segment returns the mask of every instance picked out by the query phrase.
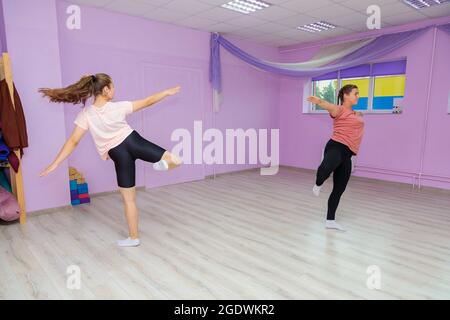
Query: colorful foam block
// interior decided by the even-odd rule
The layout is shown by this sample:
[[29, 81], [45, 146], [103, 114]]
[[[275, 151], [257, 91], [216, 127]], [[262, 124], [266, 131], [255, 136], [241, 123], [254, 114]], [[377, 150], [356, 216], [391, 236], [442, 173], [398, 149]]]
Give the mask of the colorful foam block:
[[77, 185], [75, 180], [71, 180], [70, 183], [70, 190], [77, 190]]
[[85, 203], [90, 203], [90, 197], [88, 193], [88, 186], [82, 174], [77, 169], [73, 167], [69, 167], [70, 186], [71, 202], [73, 206]]

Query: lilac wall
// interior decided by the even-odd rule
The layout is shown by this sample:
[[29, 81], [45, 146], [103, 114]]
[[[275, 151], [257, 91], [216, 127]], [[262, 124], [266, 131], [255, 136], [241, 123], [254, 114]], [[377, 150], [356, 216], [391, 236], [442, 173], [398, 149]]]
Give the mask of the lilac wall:
[[[450, 82], [448, 54], [450, 45], [449, 36], [441, 32], [437, 32], [433, 71], [430, 107], [428, 111], [426, 107], [427, 93], [431, 63], [434, 29], [430, 29], [426, 34], [412, 43], [384, 57], [388, 59], [407, 56], [406, 84], [403, 115], [381, 114], [365, 114], [366, 129], [357, 163], [358, 167], [354, 175], [401, 182], [412, 183], [419, 175], [423, 166], [421, 178], [423, 185], [450, 188], [450, 122], [450, 115], [447, 115], [447, 102]], [[331, 135], [332, 121], [327, 115], [307, 114], [302, 113], [303, 88], [304, 80], [295, 80], [283, 78], [280, 93], [281, 164], [311, 169], [316, 169], [320, 161], [322, 149]], [[307, 59], [324, 43], [311, 44], [307, 49], [292, 50], [280, 53], [282, 61], [299, 61]], [[423, 141], [425, 146], [422, 153]]]
[[[138, 99], [179, 84], [183, 87], [179, 95], [169, 98], [152, 108], [132, 115], [129, 119], [130, 124], [145, 137], [169, 149], [176, 143], [170, 141], [170, 135], [175, 128], [186, 128], [192, 130], [194, 120], [203, 120], [204, 130], [211, 127], [213, 120], [210, 85], [208, 80], [209, 64], [209, 33], [146, 20], [88, 7], [81, 7], [82, 22], [81, 30], [69, 30], [66, 26], [68, 2], [51, 0], [35, 1], [6, 1], [5, 6], [8, 42], [14, 65], [16, 83], [24, 102], [31, 147], [25, 150], [24, 165], [25, 194], [28, 212], [70, 204], [67, 175], [68, 165], [75, 166], [85, 175], [92, 193], [117, 190], [113, 161], [104, 162], [100, 158], [88, 133], [69, 159], [55, 172], [44, 178], [38, 178], [39, 171], [51, 162], [73, 129], [73, 119], [79, 110], [79, 106], [49, 104], [36, 93], [39, 87], [61, 87], [78, 80], [81, 75], [89, 73], [106, 72], [113, 77], [116, 87], [116, 100], [129, 100]], [[215, 115], [216, 128], [271, 128], [277, 126], [278, 88], [278, 79], [251, 68], [224, 52], [223, 54], [225, 99], [222, 111]], [[169, 173], [156, 174], [148, 164], [138, 161], [137, 185], [149, 187], [200, 179], [213, 172], [212, 166], [188, 165]], [[247, 50], [264, 58], [276, 60], [278, 56], [278, 49], [236, 40], [238, 44]], [[217, 173], [248, 168], [244, 165], [217, 165]], [[252, 97], [254, 91], [260, 93], [256, 98]]]
[[5, 25], [3, 11], [3, 0], [0, 0], [0, 53], [2, 53], [7, 51], [6, 34], [5, 29]]
[[[113, 77], [116, 87], [116, 100], [130, 100], [137, 99], [176, 85], [181, 85], [182, 89], [179, 95], [169, 98], [149, 109], [133, 115], [130, 119], [130, 124], [145, 137], [170, 150], [176, 143], [170, 141], [171, 132], [177, 128], [186, 128], [193, 133], [194, 120], [203, 120], [204, 131], [212, 126], [213, 116], [211, 109], [211, 91], [208, 78], [209, 66], [209, 33], [152, 21], [88, 7], [81, 7], [82, 25], [80, 30], [70, 30], [65, 26], [67, 2], [57, 2], [63, 85], [67, 85], [78, 79], [80, 75], [87, 73], [105, 72]], [[278, 82], [277, 78], [251, 68], [223, 51], [223, 77], [225, 98], [223, 108], [215, 117], [215, 127], [224, 130], [228, 128], [271, 128], [277, 126]], [[97, 156], [91, 136], [85, 137], [68, 162], [85, 174], [92, 193], [116, 190], [114, 169], [112, 161], [104, 162]], [[194, 165], [186, 165], [169, 173], [157, 173], [147, 164], [138, 161], [137, 185], [149, 187], [200, 179], [213, 172], [212, 166]], [[245, 49], [268, 59], [278, 59], [278, 49], [237, 41]], [[73, 127], [73, 119], [80, 108], [66, 105], [66, 134], [69, 135]], [[244, 169], [250, 166], [240, 165], [216, 165], [216, 172], [224, 172]], [[252, 92], [261, 92], [255, 98]]]
[[[261, 71], [257, 71], [249, 65], [236, 62], [236, 58], [223, 49], [221, 49], [222, 73], [222, 86], [224, 101], [220, 111], [216, 116], [215, 127], [221, 129], [224, 133], [226, 128], [242, 128], [245, 130], [249, 128], [264, 129], [270, 130], [279, 128], [279, 111], [278, 111], [280, 83], [279, 77]], [[216, 173], [228, 172], [241, 169], [247, 167], [257, 167], [257, 165], [248, 166], [238, 165], [224, 165], [215, 165]], [[263, 54], [257, 50], [251, 50], [245, 46], [242, 42], [236, 41], [232, 42], [259, 57]], [[263, 59], [277, 61], [279, 57], [266, 55]], [[211, 166], [207, 166], [208, 174], [212, 173]], [[267, 140], [270, 141], [270, 135]]]
[[49, 177], [39, 178], [39, 172], [52, 162], [56, 150], [65, 142], [65, 134], [64, 111], [60, 106], [50, 104], [40, 97], [37, 89], [44, 86], [57, 87], [61, 86], [61, 79], [60, 60], [57, 35], [56, 9], [54, 1], [50, 0], [31, 1], [27, 0], [9, 0], [3, 2], [8, 48], [12, 64], [13, 77], [24, 107], [26, 117], [29, 142], [29, 147], [25, 149], [22, 164], [26, 209], [29, 211], [61, 206], [65, 205], [70, 202], [70, 195], [67, 191], [68, 183], [67, 160]]
[[[51, 0], [32, 1], [15, 0], [4, 2], [5, 19], [8, 47], [13, 62], [14, 78], [23, 101], [27, 119], [30, 147], [25, 150], [23, 168], [27, 211], [31, 211], [67, 205], [69, 201], [67, 162], [46, 178], [38, 178], [39, 172], [51, 162], [73, 128], [73, 120], [80, 107], [49, 104], [38, 95], [37, 89], [44, 86], [57, 87], [70, 84], [86, 73], [105, 72], [111, 74], [116, 84], [116, 100], [137, 99], [174, 85], [182, 85], [182, 92], [145, 111], [134, 114], [129, 118], [130, 124], [145, 137], [170, 149], [175, 143], [170, 141], [170, 135], [175, 128], [186, 128], [192, 130], [193, 120], [203, 120], [204, 129], [214, 126], [224, 131], [228, 128], [281, 128], [281, 160], [283, 164], [315, 169], [320, 159], [320, 150], [330, 134], [331, 122], [326, 116], [301, 114], [301, 80], [282, 79], [254, 69], [222, 50], [224, 104], [220, 112], [214, 115], [211, 111], [211, 91], [208, 79], [209, 45], [209, 33], [146, 20], [82, 6], [82, 30], [68, 30], [65, 25], [67, 2]], [[421, 140], [427, 132], [423, 165], [423, 174], [449, 178], [449, 117], [446, 113], [449, 77], [447, 55], [449, 48], [448, 36], [438, 32], [431, 96], [431, 107], [425, 124], [425, 90], [431, 55], [432, 35], [431, 31], [414, 43], [391, 54], [391, 58], [404, 55], [408, 57], [407, 106], [403, 115], [366, 115], [367, 131], [358, 164], [383, 170], [384, 174], [373, 174], [359, 169], [355, 174], [398, 181], [411, 182], [411, 175], [419, 173], [421, 165]], [[112, 160], [105, 162], [100, 159], [88, 134], [68, 161], [85, 174], [92, 193], [116, 190], [116, 183]], [[150, 187], [199, 179], [214, 172], [212, 166], [188, 165], [169, 173], [155, 173], [148, 165], [138, 162], [138, 186]], [[313, 47], [279, 55], [278, 49], [265, 47], [232, 38], [234, 43], [251, 53], [267, 60], [305, 60], [318, 49]], [[252, 166], [238, 165], [216, 165], [216, 173], [244, 169]], [[424, 179], [424, 183], [448, 188], [448, 184]], [[380, 156], [380, 144], [385, 152]], [[403, 171], [408, 177], [401, 177]]]
[[423, 184], [428, 185], [445, 188], [450, 188], [450, 114], [447, 114], [448, 102], [450, 91], [450, 62], [449, 58], [450, 46], [450, 36], [443, 32], [437, 32], [436, 45], [430, 95], [430, 108], [427, 121], [425, 139], [425, 145], [423, 163]]

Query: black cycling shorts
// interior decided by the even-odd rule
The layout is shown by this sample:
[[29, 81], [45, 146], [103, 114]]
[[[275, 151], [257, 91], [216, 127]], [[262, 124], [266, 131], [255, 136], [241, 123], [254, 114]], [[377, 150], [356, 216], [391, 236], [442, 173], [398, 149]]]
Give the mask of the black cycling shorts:
[[117, 178], [118, 187], [127, 188], [134, 187], [135, 185], [136, 168], [135, 163], [136, 159], [141, 159], [141, 160], [153, 163], [160, 161], [163, 155], [166, 150], [163, 148], [143, 138], [135, 129], [122, 143], [108, 151], [110, 158], [114, 161]]

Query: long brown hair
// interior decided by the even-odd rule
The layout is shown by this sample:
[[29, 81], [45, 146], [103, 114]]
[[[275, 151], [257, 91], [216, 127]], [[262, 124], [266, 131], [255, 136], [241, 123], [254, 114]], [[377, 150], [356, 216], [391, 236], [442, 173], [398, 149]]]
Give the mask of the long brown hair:
[[81, 103], [85, 105], [87, 99], [92, 96], [96, 97], [98, 95], [102, 94], [104, 87], [106, 86], [110, 87], [112, 80], [110, 76], [103, 73], [99, 73], [94, 75], [88, 75], [84, 76], [77, 82], [64, 88], [57, 88], [53, 89], [47, 88], [40, 88], [39, 91], [44, 96], [49, 97], [50, 102], [63, 102], [77, 104]]
[[347, 94], [351, 93], [353, 89], [357, 89], [359, 88], [355, 85], [351, 84], [348, 84], [344, 86], [339, 90], [337, 102], [338, 105], [342, 105], [344, 101], [344, 93]]

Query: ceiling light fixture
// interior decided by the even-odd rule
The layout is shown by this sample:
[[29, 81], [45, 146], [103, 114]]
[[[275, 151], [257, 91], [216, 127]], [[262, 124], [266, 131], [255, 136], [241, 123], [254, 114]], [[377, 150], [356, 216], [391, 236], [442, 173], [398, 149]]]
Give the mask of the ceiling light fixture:
[[403, 0], [403, 3], [412, 7], [418, 10], [432, 6], [439, 5], [439, 4], [448, 3], [450, 0]]
[[269, 7], [271, 5], [270, 4], [262, 1], [254, 0], [234, 0], [222, 5], [222, 7], [228, 9], [242, 13], [247, 14], [255, 12], [258, 10], [261, 10]]
[[312, 23], [305, 25], [297, 27], [297, 29], [304, 31], [311, 32], [319, 32], [328, 30], [336, 28], [336, 26], [330, 23], [324, 21], [320, 21], [318, 22]]

